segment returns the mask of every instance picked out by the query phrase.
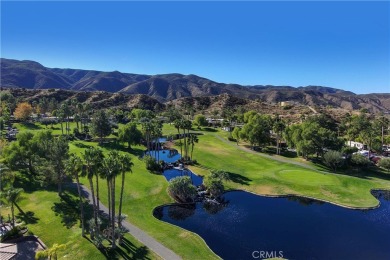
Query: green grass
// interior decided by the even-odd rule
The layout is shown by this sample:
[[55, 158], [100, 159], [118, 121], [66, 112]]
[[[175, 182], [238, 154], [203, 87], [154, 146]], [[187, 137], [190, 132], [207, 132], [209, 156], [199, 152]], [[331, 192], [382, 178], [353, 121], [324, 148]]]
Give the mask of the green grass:
[[315, 198], [329, 201], [347, 206], [358, 207], [369, 207], [377, 205], [378, 201], [371, 195], [370, 190], [375, 188], [390, 189], [390, 185], [389, 176], [383, 173], [362, 172], [355, 176], [351, 176], [343, 174], [323, 173], [298, 166], [292, 164], [282, 163], [240, 150], [237, 147], [228, 145], [223, 142], [214, 136], [209, 134], [205, 134], [198, 139], [200, 139], [194, 151], [194, 158], [202, 165], [216, 169], [222, 169], [232, 173], [234, 181], [226, 183], [227, 187], [231, 189], [241, 189], [253, 192], [258, 194], [277, 195], [292, 194], [309, 196]]
[[[125, 237], [124, 244], [113, 251], [99, 251], [88, 238], [81, 237], [81, 231], [79, 219], [78, 200], [74, 190], [70, 193], [68, 188], [61, 199], [56, 192], [56, 187], [40, 190], [33, 186], [27, 179], [22, 182], [23, 178], [17, 180], [16, 186], [23, 187], [25, 191], [15, 211], [18, 220], [26, 223], [30, 232], [36, 235], [50, 248], [54, 243], [63, 244], [67, 244], [67, 249], [60, 253], [60, 256], [70, 259], [161, 259], [128, 233]], [[2, 207], [2, 212], [3, 216], [7, 216], [9, 212], [9, 208]], [[107, 240], [104, 245], [109, 246]], [[91, 209], [89, 209], [89, 215], [91, 215]]]
[[[127, 174], [125, 186], [123, 212], [128, 216], [128, 220], [145, 231], [150, 235], [185, 259], [217, 259], [216, 255], [208, 248], [203, 240], [198, 235], [167, 223], [160, 221], [153, 217], [152, 212], [155, 207], [168, 203], [174, 202], [168, 195], [166, 191], [168, 183], [163, 175], [152, 174], [147, 171], [144, 162], [138, 158], [143, 149], [139, 146], [135, 146], [131, 156], [134, 164], [133, 173]], [[95, 145], [97, 143], [75, 142], [70, 145], [71, 152], [77, 153], [81, 153], [84, 145]], [[103, 203], [107, 205], [107, 190], [105, 181], [100, 180], [100, 197]], [[116, 198], [119, 202], [120, 182], [118, 178], [116, 185]], [[114, 148], [101, 147], [105, 153]], [[88, 182], [85, 178], [81, 181], [88, 186]]]
[[[355, 176], [329, 173], [325, 174], [287, 163], [282, 163], [240, 150], [233, 145], [226, 144], [213, 135], [218, 134], [226, 139], [228, 132], [212, 129], [202, 129], [203, 135], [199, 136], [199, 143], [195, 145], [194, 158], [202, 165], [210, 168], [226, 170], [231, 173], [233, 181], [226, 184], [229, 189], [244, 189], [258, 194], [281, 195], [290, 194], [303, 195], [329, 201], [347, 206], [363, 207], [377, 206], [378, 202], [370, 193], [370, 189], [375, 188], [390, 189], [390, 182], [388, 176], [382, 173], [373, 174], [363, 172]], [[160, 205], [173, 202], [166, 192], [167, 182], [163, 176], [149, 173], [145, 168], [144, 162], [138, 158], [144, 148], [136, 145], [131, 152], [116, 143], [101, 145], [104, 154], [113, 149], [123, 152], [130, 152], [134, 163], [133, 173], [126, 176], [123, 212], [128, 216], [128, 220], [142, 229], [185, 259], [218, 259], [199, 236], [183, 229], [155, 219], [152, 215], [153, 209]], [[50, 230], [63, 230], [64, 227], [60, 216], [56, 216], [51, 208], [59, 199], [55, 192], [45, 191], [35, 191], [26, 197], [23, 207], [35, 213], [39, 220], [36, 224], [31, 224], [31, 230], [49, 244], [66, 240], [73, 241], [79, 240], [84, 242], [75, 245], [74, 253], [67, 250], [66, 254], [83, 259], [82, 252], [86, 252], [86, 256], [98, 259], [105, 256], [97, 250], [87, 241], [80, 238], [80, 229], [75, 226], [65, 229], [62, 235], [55, 234]], [[98, 146], [96, 142], [73, 141], [70, 145], [70, 152], [81, 154], [87, 146]], [[107, 193], [105, 181], [100, 180], [100, 197], [103, 203], [107, 204]], [[173, 125], [164, 124], [164, 135], [178, 133]], [[197, 173], [207, 175], [209, 171], [195, 166], [191, 168]], [[119, 201], [120, 182], [118, 178], [116, 199]], [[41, 218], [46, 219], [54, 223], [41, 222]], [[81, 181], [88, 186], [88, 182], [85, 178]], [[28, 126], [18, 126], [25, 131]], [[44, 199], [47, 203], [35, 203]], [[133, 244], [141, 245], [133, 239]], [[52, 225], [49, 230], [48, 225]]]

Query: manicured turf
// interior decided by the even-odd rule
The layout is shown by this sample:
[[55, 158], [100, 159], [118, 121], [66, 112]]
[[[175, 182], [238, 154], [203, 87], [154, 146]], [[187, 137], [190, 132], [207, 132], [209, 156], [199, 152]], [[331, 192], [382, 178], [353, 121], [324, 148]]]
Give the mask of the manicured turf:
[[377, 188], [390, 189], [390, 176], [383, 173], [372, 176], [363, 172], [356, 177], [340, 174], [326, 173], [326, 174], [289, 164], [279, 162], [264, 158], [258, 155], [242, 151], [233, 146], [227, 145], [211, 134], [205, 134], [198, 139], [200, 139], [194, 151], [194, 158], [202, 165], [216, 169], [222, 169], [232, 173], [234, 177], [232, 182], [226, 183], [227, 187], [234, 189], [241, 189], [250, 191], [260, 194], [276, 195], [291, 194], [303, 195], [330, 201], [347, 206], [362, 207], [368, 207], [377, 205], [378, 201], [370, 194], [370, 189]]
[[[58, 254], [69, 259], [161, 259], [137, 240], [127, 233], [124, 245], [111, 252], [110, 250], [100, 252], [87, 238], [81, 237], [81, 230], [79, 221], [78, 200], [74, 189], [67, 189], [62, 198], [59, 197], [56, 191], [56, 187], [50, 188], [46, 190], [40, 190], [32, 186], [28, 180], [21, 181], [19, 178], [15, 186], [23, 187], [25, 191], [15, 211], [18, 219], [24, 221], [27, 225], [30, 232], [40, 237], [45, 244], [50, 247], [55, 243], [62, 244], [67, 244], [67, 248]], [[9, 209], [7, 208], [2, 208], [2, 214], [7, 216]], [[104, 244], [109, 247], [108, 241]]]
[[[207, 129], [202, 136], [199, 136], [199, 143], [195, 145], [194, 158], [200, 163], [200, 167], [190, 167], [194, 172], [203, 175], [207, 175], [209, 171], [201, 167], [204, 166], [215, 169], [222, 169], [231, 173], [233, 181], [225, 184], [231, 189], [241, 189], [250, 191], [260, 194], [281, 195], [286, 194], [294, 194], [303, 195], [330, 201], [348, 206], [364, 207], [375, 206], [378, 202], [370, 193], [371, 188], [390, 188], [389, 176], [382, 174], [372, 176], [362, 173], [357, 177], [331, 173], [325, 174], [298, 166], [279, 162], [264, 158], [258, 155], [239, 150], [233, 145], [229, 145], [218, 139], [215, 134], [226, 138], [228, 133], [218, 131], [214, 129]], [[142, 153], [144, 148], [136, 145], [131, 152], [134, 164], [133, 173], [126, 176], [123, 212], [128, 216], [128, 220], [142, 229], [185, 259], [213, 259], [217, 258], [198, 235], [158, 220], [152, 216], [152, 212], [155, 207], [173, 201], [166, 193], [167, 183], [163, 176], [152, 174], [146, 171], [144, 163], [139, 157]], [[56, 216], [51, 208], [59, 199], [55, 192], [43, 191], [35, 191], [27, 196], [22, 206], [36, 214], [39, 219], [47, 219], [52, 222], [54, 230], [64, 230], [59, 239], [55, 239], [55, 234], [45, 227], [49, 225], [40, 221], [31, 225], [31, 230], [49, 244], [67, 239], [85, 241], [76, 245], [86, 256], [98, 259], [104, 256], [87, 241], [78, 236], [80, 229], [75, 225], [69, 229], [65, 228], [61, 222], [61, 216]], [[71, 152], [80, 153], [89, 146], [97, 146], [96, 142], [73, 141], [70, 146]], [[128, 150], [117, 144], [112, 143], [101, 146], [105, 154], [112, 149], [128, 152]], [[100, 197], [103, 203], [107, 204], [107, 195], [106, 184], [105, 180], [100, 180]], [[178, 133], [173, 125], [165, 124], [163, 129], [164, 135]], [[118, 178], [116, 198], [119, 202], [120, 179]], [[49, 202], [36, 205], [31, 205], [35, 201], [41, 201], [41, 197]], [[77, 248], [66, 254], [75, 254], [76, 257], [80, 258]], [[88, 186], [88, 182], [85, 178], [81, 181]], [[140, 246], [133, 238], [132, 243]]]

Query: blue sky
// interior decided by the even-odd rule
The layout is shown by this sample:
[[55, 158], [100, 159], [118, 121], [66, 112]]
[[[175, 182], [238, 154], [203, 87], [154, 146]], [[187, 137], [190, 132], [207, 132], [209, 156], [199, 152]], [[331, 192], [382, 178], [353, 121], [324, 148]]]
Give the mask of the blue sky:
[[35, 60], [49, 67], [90, 69], [148, 74], [178, 73], [199, 75], [219, 82], [249, 85], [289, 85], [294, 86], [319, 85], [345, 89], [357, 93], [390, 92], [390, 3], [386, 1], [380, 2], [292, 2], [116, 2], [21, 2], [1, 1], [1, 57], [7, 58]]

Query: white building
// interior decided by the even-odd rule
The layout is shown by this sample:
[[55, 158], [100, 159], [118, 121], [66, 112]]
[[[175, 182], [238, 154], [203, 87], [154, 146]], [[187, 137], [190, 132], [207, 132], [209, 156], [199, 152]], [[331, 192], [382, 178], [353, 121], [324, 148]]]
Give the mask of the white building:
[[359, 142], [351, 141], [347, 141], [346, 144], [351, 147], [355, 147], [359, 149], [360, 150], [364, 149], [364, 144]]

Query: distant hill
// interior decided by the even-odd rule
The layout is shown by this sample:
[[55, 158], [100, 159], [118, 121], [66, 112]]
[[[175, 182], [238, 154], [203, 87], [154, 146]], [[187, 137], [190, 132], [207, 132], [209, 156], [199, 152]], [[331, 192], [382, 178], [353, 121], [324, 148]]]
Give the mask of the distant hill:
[[194, 75], [171, 74], [153, 75], [146, 75], [123, 73], [116, 71], [111, 72], [71, 69], [47, 68], [34, 61], [20, 61], [1, 58], [1, 86], [11, 88], [44, 89], [53, 88], [80, 91], [101, 91], [130, 94], [142, 94], [152, 97], [160, 102], [164, 102], [187, 97], [204, 97], [225, 94], [245, 99], [255, 100], [273, 104], [284, 101], [291, 101], [310, 106], [326, 106], [354, 110], [365, 108], [374, 113], [390, 111], [390, 93], [358, 95], [348, 91], [321, 86], [311, 86], [295, 88], [290, 86], [278, 86], [266, 85], [244, 86], [236, 84], [230, 84], [220, 83]]

